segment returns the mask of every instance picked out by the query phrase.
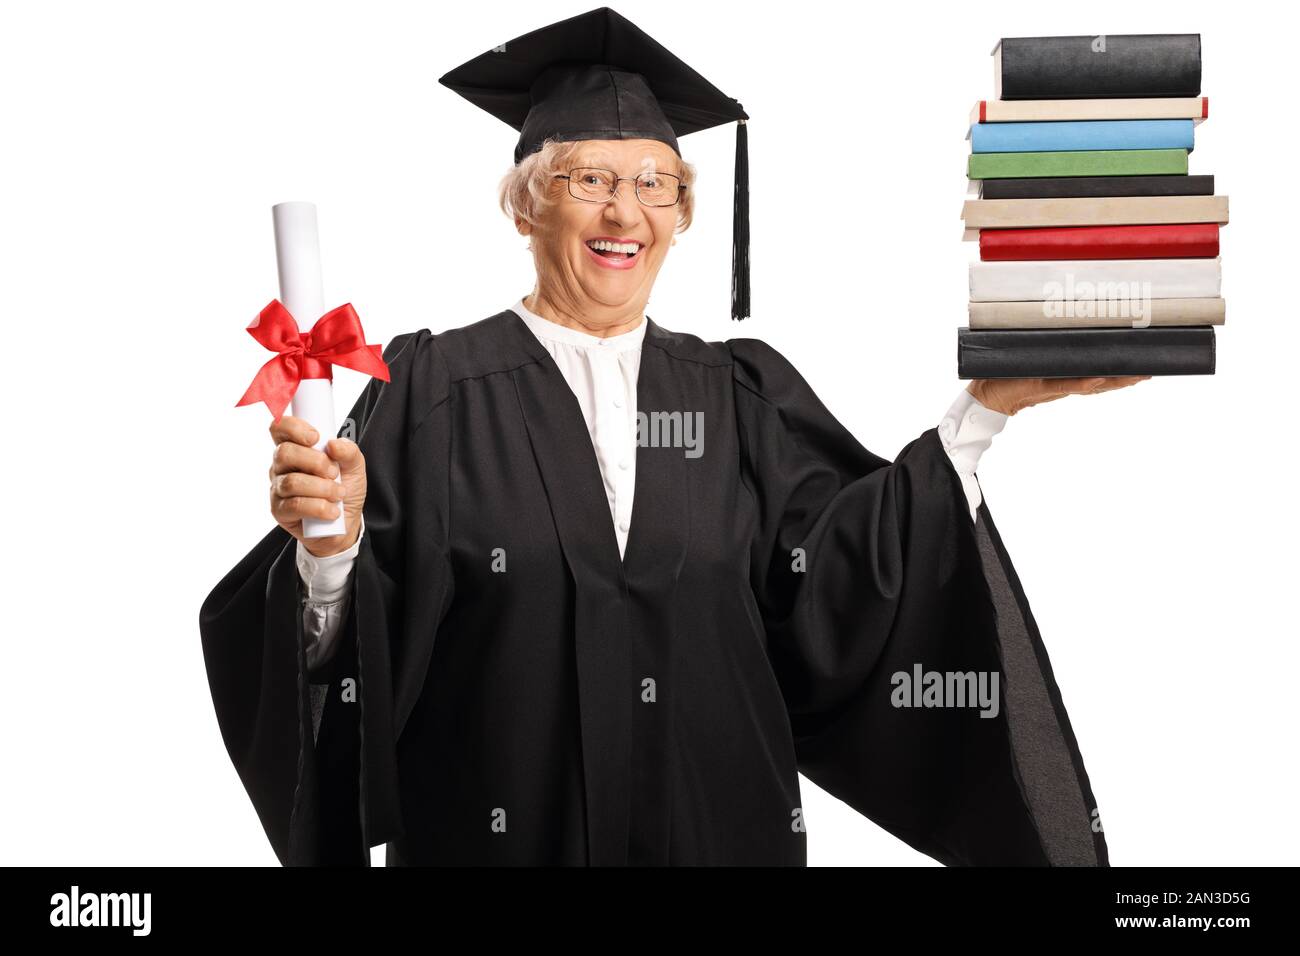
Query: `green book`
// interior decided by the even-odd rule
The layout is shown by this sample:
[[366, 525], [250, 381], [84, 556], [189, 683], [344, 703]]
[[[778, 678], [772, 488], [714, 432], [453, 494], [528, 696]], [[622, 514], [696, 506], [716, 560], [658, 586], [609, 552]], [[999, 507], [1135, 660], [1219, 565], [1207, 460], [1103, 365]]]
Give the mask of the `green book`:
[[968, 163], [968, 178], [975, 180], [1030, 177], [1065, 177], [1188, 174], [1188, 149], [1140, 149], [1135, 150], [1113, 150], [989, 153], [971, 153]]

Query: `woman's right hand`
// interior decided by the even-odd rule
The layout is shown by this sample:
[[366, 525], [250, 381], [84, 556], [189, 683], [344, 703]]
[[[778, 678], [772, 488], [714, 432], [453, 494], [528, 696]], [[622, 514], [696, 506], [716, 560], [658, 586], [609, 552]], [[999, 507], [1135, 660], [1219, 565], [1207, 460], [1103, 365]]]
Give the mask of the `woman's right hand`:
[[[356, 442], [333, 437], [325, 445], [328, 454], [313, 447], [320, 435], [305, 419], [283, 415], [269, 427], [276, 446], [269, 474], [271, 511], [275, 521], [317, 557], [325, 557], [345, 551], [357, 541], [366, 492], [366, 476], [364, 456]], [[340, 535], [303, 539], [303, 517], [330, 519], [337, 517], [340, 504], [344, 510], [346, 530]], [[341, 484], [334, 478], [341, 473]]]

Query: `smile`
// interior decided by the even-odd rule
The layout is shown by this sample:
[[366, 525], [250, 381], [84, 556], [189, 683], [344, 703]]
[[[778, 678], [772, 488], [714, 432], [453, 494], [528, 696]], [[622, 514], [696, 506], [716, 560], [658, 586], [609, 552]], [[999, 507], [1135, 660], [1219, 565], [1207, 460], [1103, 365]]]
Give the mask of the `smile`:
[[639, 260], [639, 254], [645, 245], [637, 241], [623, 241], [600, 239], [590, 239], [583, 244], [592, 259], [607, 268], [618, 269], [626, 269], [633, 268]]

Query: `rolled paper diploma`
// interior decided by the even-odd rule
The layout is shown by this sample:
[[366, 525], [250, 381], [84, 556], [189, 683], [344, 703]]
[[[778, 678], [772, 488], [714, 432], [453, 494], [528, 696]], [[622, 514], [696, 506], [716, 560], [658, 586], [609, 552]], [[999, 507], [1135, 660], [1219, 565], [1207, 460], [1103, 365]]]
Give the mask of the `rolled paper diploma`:
[[[316, 208], [314, 204], [306, 202], [284, 202], [272, 207], [281, 302], [294, 317], [301, 332], [308, 332], [325, 311], [324, 304]], [[320, 436], [313, 447], [323, 451], [328, 440], [336, 436], [336, 429], [331, 379], [302, 378], [291, 401], [291, 414], [309, 422]], [[340, 514], [336, 519], [303, 518], [303, 535], [306, 539], [345, 534], [346, 528], [342, 502], [337, 502]]]

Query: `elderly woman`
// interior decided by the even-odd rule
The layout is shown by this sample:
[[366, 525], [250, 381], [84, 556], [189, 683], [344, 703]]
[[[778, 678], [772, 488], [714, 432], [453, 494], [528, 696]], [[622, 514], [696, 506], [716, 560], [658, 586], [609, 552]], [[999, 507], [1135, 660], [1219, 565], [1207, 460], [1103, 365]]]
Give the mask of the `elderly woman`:
[[[368, 848], [386, 842], [389, 864], [805, 864], [807, 844], [799, 772], [919, 850], [947, 864], [1106, 865], [1106, 848], [1086, 774], [1028, 604], [973, 475], [975, 458], [1007, 416], [1042, 400], [1129, 383], [1132, 379], [973, 381], [938, 428], [928, 428], [890, 463], [857, 443], [782, 356], [753, 338], [710, 343], [652, 322], [644, 309], [676, 234], [691, 221], [694, 169], [681, 158], [674, 135], [702, 127], [669, 91], [704, 81], [612, 10], [599, 10], [505, 44], [511, 70], [481, 57], [467, 65], [505, 72], [530, 100], [501, 201], [534, 252], [536, 287], [511, 307], [459, 329], [402, 333], [384, 350], [391, 380], [371, 380], [339, 436], [318, 452], [312, 427], [289, 415], [272, 425], [271, 512], [278, 525], [216, 586], [201, 610], [201, 630], [216, 710], [231, 757], [283, 863], [369, 863]], [[346, 534], [304, 540], [303, 517], [334, 518], [343, 511]], [[571, 45], [591, 35], [605, 45], [576, 58]]]

